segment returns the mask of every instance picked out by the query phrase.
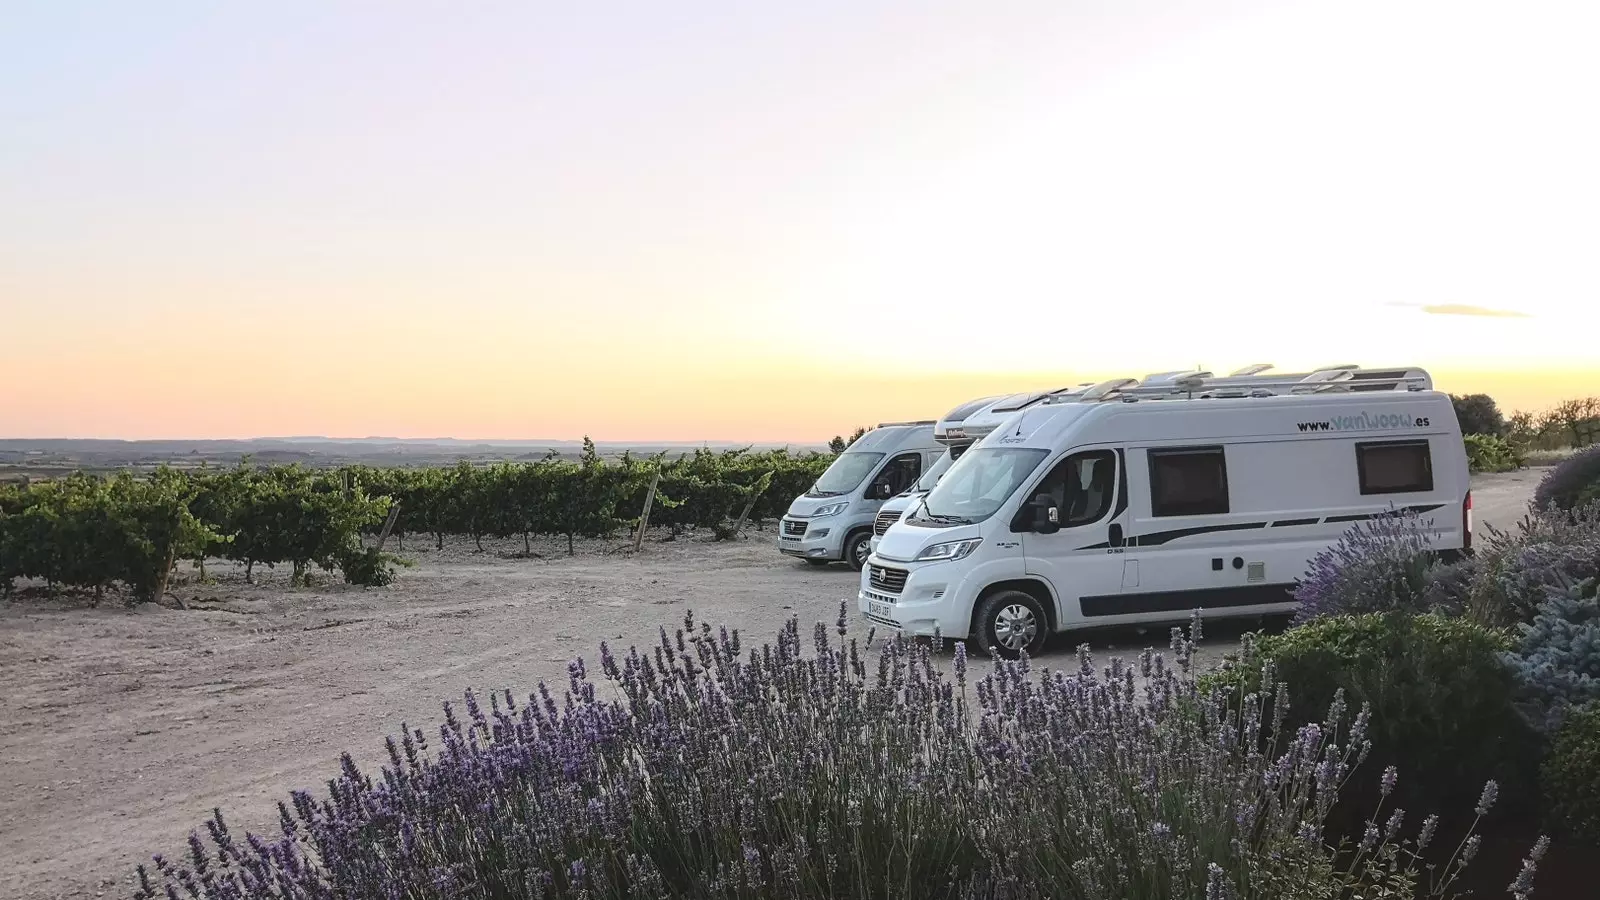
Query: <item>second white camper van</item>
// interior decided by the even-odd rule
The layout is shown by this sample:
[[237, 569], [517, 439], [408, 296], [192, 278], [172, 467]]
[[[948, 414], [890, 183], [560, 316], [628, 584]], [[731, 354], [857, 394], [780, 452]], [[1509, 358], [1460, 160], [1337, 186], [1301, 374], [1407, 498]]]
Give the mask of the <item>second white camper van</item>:
[[819, 566], [843, 560], [859, 571], [868, 557], [872, 523], [883, 502], [913, 486], [943, 453], [943, 447], [933, 440], [934, 420], [882, 424], [863, 435], [841, 453], [806, 493], [796, 498], [779, 523], [778, 548], [781, 552]]
[[915, 509], [887, 530], [862, 572], [858, 608], [872, 623], [909, 633], [967, 640], [1005, 656], [1038, 653], [1050, 633], [1080, 627], [1182, 619], [1196, 608], [1213, 617], [1289, 612], [1296, 607], [1290, 592], [1314, 555], [1336, 542], [1352, 524], [1398, 508], [1416, 511], [1431, 521], [1433, 547], [1444, 552], [1471, 549], [1471, 492], [1467, 459], [1449, 395], [1434, 391], [1428, 373], [1416, 368], [1372, 369], [1346, 366], [1282, 375], [1248, 374], [1218, 378], [1200, 372], [1116, 381], [1054, 396], [1051, 402], [1018, 412], [962, 456]]
[[935, 424], [934, 440], [948, 449], [914, 486], [882, 504], [874, 520], [869, 552], [875, 552], [879, 541], [888, 528], [927, 495], [944, 474], [965, 451], [1016, 412], [1045, 402], [1074, 388], [1062, 388], [1055, 391], [1037, 391], [983, 398], [967, 402], [950, 411]]

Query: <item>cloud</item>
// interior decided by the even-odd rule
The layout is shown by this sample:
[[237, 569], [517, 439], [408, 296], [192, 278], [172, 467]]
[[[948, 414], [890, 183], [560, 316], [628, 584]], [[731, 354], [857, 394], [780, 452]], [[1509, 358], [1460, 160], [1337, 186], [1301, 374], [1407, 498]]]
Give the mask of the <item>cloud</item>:
[[1466, 304], [1441, 304], [1437, 305], [1422, 305], [1422, 311], [1427, 314], [1438, 315], [1469, 316], [1503, 318], [1530, 318], [1529, 314], [1520, 311], [1496, 309]]
[[1468, 304], [1427, 304], [1401, 301], [1387, 303], [1386, 306], [1420, 309], [1423, 313], [1433, 315], [1466, 316], [1500, 318], [1532, 318], [1530, 314], [1518, 311], [1497, 309]]

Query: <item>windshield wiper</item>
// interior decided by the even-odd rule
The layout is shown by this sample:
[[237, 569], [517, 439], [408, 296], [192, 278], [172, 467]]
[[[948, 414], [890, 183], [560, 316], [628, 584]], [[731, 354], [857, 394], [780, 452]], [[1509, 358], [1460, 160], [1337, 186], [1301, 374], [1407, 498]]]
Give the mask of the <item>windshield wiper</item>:
[[931, 521], [942, 522], [952, 524], [973, 524], [971, 520], [964, 517], [931, 513], [925, 506], [921, 512], [921, 516]]

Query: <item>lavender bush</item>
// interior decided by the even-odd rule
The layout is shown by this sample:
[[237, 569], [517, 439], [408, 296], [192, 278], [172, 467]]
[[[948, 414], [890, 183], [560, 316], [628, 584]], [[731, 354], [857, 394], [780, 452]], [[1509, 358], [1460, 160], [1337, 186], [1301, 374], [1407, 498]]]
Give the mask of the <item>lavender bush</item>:
[[1476, 620], [1496, 626], [1530, 622], [1551, 591], [1564, 591], [1571, 583], [1600, 575], [1600, 503], [1572, 510], [1548, 509], [1528, 514], [1512, 532], [1489, 529], [1474, 555], [1476, 575], [1469, 599], [1469, 612]]
[[1300, 605], [1296, 613], [1297, 623], [1332, 615], [1398, 611], [1424, 612], [1428, 607], [1429, 572], [1439, 560], [1432, 544], [1439, 534], [1430, 521], [1409, 510], [1396, 510], [1354, 525], [1332, 546], [1316, 555], [1295, 589], [1294, 596]]
[[[1406, 840], [1403, 812], [1375, 814], [1358, 846], [1330, 849], [1321, 830], [1329, 810], [1367, 751], [1365, 710], [1346, 729], [1342, 694], [1322, 722], [1288, 732], [1264, 710], [1263, 697], [1200, 689], [1190, 667], [1198, 626], [1173, 632], [1174, 661], [1147, 651], [1133, 667], [1116, 660], [1099, 669], [1083, 650], [1073, 671], [1038, 669], [1026, 657], [970, 679], [963, 646], [956, 645], [952, 679], [936, 669], [926, 644], [848, 640], [842, 607], [837, 639], [819, 624], [806, 654], [797, 620], [791, 620], [774, 644], [745, 650], [738, 635], [687, 622], [649, 651], [616, 656], [602, 644], [600, 665], [616, 696], [603, 698], [581, 660], [570, 665], [568, 689], [559, 700], [544, 687], [520, 703], [507, 693], [448, 706], [436, 740], [410, 728], [388, 744], [389, 763], [374, 777], [347, 758], [322, 801], [302, 791], [281, 807], [281, 828], [271, 836], [234, 835], [218, 811], [181, 860], [160, 858], [139, 872], [139, 897], [244, 898], [950, 898], [1313, 898], [1444, 895], [1477, 846], [1470, 840], [1442, 870], [1423, 868], [1417, 855], [1438, 828], [1431, 816]], [[1286, 692], [1267, 662], [1261, 683], [1274, 686], [1271, 710], [1287, 709]], [[1399, 775], [1390, 769], [1380, 779], [1386, 797]]]

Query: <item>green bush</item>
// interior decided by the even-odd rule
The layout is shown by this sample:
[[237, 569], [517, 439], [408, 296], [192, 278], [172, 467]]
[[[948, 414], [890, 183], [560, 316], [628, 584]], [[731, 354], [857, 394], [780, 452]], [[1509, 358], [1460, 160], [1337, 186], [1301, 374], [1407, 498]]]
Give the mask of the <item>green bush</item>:
[[1550, 753], [1542, 769], [1542, 783], [1550, 812], [1573, 837], [1591, 844], [1600, 843], [1600, 702], [1587, 706], [1570, 716], [1556, 736]]
[[379, 551], [374, 547], [357, 548], [352, 546], [339, 555], [338, 562], [346, 583], [372, 587], [386, 586], [394, 582], [397, 573], [397, 566], [411, 566], [411, 562], [391, 554]]
[[1464, 437], [1465, 446], [1472, 472], [1502, 472], [1513, 471], [1521, 467], [1523, 461], [1519, 452], [1511, 443], [1504, 438], [1496, 435], [1478, 434], [1469, 434]]
[[1514, 645], [1508, 632], [1434, 614], [1376, 613], [1320, 618], [1277, 635], [1247, 637], [1239, 657], [1212, 676], [1212, 684], [1240, 690], [1237, 697], [1260, 690], [1265, 664], [1270, 660], [1274, 680], [1285, 684], [1296, 702], [1285, 714], [1291, 725], [1316, 722], [1341, 688], [1353, 710], [1370, 704], [1373, 763], [1380, 769], [1391, 764], [1410, 774], [1400, 806], [1436, 806], [1449, 798], [1473, 793], [1490, 777], [1499, 781], [1508, 796], [1526, 795], [1532, 784], [1539, 741], [1513, 707], [1516, 683], [1499, 656]]

